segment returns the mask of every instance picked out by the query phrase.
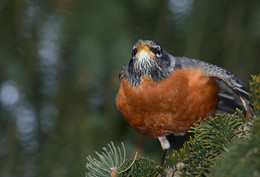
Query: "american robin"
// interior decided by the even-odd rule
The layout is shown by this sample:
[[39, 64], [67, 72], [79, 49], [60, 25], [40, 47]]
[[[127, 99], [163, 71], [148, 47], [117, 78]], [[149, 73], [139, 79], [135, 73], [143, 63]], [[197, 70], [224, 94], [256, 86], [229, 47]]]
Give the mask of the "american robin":
[[184, 134], [196, 123], [201, 119], [205, 119], [215, 113], [221, 113], [225, 112], [232, 113], [238, 108], [244, 110], [247, 115], [253, 116], [253, 108], [249, 98], [249, 93], [241, 80], [234, 74], [227, 70], [212, 64], [186, 57], [175, 57], [166, 52], [158, 43], [148, 40], [139, 40], [134, 46], [132, 52], [132, 56], [128, 64], [124, 65], [121, 70], [119, 76], [121, 83], [116, 99], [116, 104], [126, 121], [136, 130], [142, 134], [151, 137], [158, 138], [164, 151], [162, 161], [162, 165], [168, 151], [170, 144], [165, 135], [172, 134], [177, 135]]

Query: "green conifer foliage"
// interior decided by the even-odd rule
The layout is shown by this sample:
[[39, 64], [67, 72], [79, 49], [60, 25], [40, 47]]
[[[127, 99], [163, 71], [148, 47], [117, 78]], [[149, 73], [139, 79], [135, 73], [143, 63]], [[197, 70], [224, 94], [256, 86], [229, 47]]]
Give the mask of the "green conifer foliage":
[[237, 140], [232, 142], [229, 148], [229, 151], [224, 153], [220, 155], [220, 158], [216, 162], [216, 164], [213, 169], [211, 176], [215, 176], [228, 177], [232, 176], [236, 177], [253, 176], [260, 176], [260, 119], [259, 121], [260, 113], [260, 75], [256, 76], [252, 76], [252, 80], [250, 83], [251, 91], [254, 102], [255, 113], [258, 118], [253, 122], [254, 126], [249, 133], [249, 139], [241, 138], [237, 139]]
[[126, 159], [126, 153], [125, 148], [123, 142], [122, 144], [122, 148], [114, 146], [113, 142], [110, 143], [112, 144], [108, 144], [108, 149], [104, 146], [103, 151], [101, 154], [97, 152], [96, 151], [97, 156], [98, 154], [99, 160], [95, 159], [90, 156], [86, 157], [89, 162], [86, 165], [86, 169], [87, 167], [88, 171], [85, 176], [94, 177], [99, 177], [103, 176], [104, 177], [108, 176], [112, 176], [114, 177], [122, 174], [126, 171], [129, 170], [135, 161], [137, 154], [135, 156], [133, 161], [127, 165], [125, 167]]
[[207, 120], [203, 121], [201, 120], [198, 125], [197, 123], [191, 131], [194, 133], [194, 137], [190, 138], [179, 151], [174, 150], [172, 155], [167, 158], [167, 165], [172, 167], [176, 172], [180, 173], [177, 167], [180, 162], [184, 164], [181, 174], [191, 176], [204, 176], [211, 172], [211, 168], [214, 163], [215, 159], [224, 151], [228, 151], [227, 147], [230, 142], [239, 137], [247, 133], [243, 127], [246, 120], [241, 111], [237, 109], [237, 111], [234, 115], [226, 114], [218, 114], [214, 117], [211, 117]]
[[260, 112], [260, 73], [257, 77], [257, 75], [252, 75], [251, 78], [252, 76], [252, 81], [249, 82], [250, 86], [250, 90], [252, 95], [252, 98], [254, 102], [254, 106], [255, 114], [258, 115], [259, 118]]
[[[157, 165], [156, 165], [155, 161], [154, 161], [147, 157], [139, 157], [135, 162], [133, 166], [133, 168], [126, 173], [125, 174], [124, 176], [128, 176], [137, 177], [141, 176], [144, 177], [153, 177], [157, 176], [157, 175], [160, 171], [160, 167]], [[132, 161], [129, 161], [129, 165], [131, 162]]]

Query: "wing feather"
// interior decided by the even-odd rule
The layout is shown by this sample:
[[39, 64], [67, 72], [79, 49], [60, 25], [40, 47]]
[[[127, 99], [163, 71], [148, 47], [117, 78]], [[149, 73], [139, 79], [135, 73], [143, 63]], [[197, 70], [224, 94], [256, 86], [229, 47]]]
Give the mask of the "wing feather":
[[[229, 91], [229, 95], [231, 95], [234, 97], [236, 97], [235, 101], [238, 106], [239, 104], [238, 108], [241, 109], [241, 105], [244, 110], [250, 114], [250, 116], [255, 117], [253, 109], [253, 106], [250, 99], [250, 94], [246, 88], [245, 84], [238, 78], [238, 76], [231, 72], [215, 65], [200, 61], [199, 65], [203, 70], [206, 75], [216, 78], [216, 80], [220, 80], [224, 82], [227, 86], [221, 86], [219, 83], [220, 88], [219, 89], [219, 93], [224, 92], [228, 89], [228, 87], [232, 89], [234, 91], [232, 92]], [[239, 97], [240, 101], [238, 101], [237, 97]]]

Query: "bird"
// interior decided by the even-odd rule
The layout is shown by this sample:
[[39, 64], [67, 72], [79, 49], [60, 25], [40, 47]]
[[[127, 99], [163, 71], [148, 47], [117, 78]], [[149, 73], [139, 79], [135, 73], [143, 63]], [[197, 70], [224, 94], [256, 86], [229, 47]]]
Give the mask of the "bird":
[[237, 108], [243, 110], [244, 114], [248, 116], [254, 116], [253, 107], [252, 103], [250, 99], [250, 94], [245, 85], [238, 76], [231, 72], [216, 65], [199, 60], [187, 57], [180, 57], [174, 56], [166, 52], [159, 43], [149, 40], [140, 40], [135, 43], [133, 47], [130, 61], [122, 67], [119, 74], [120, 84], [118, 92], [115, 99], [116, 105], [119, 111], [130, 126], [140, 133], [146, 136], [159, 139], [163, 152], [161, 166], [163, 166], [165, 159], [170, 147], [170, 143], [166, 136], [171, 135], [183, 135], [189, 131], [191, 127], [201, 119], [204, 120], [217, 113], [234, 113]]

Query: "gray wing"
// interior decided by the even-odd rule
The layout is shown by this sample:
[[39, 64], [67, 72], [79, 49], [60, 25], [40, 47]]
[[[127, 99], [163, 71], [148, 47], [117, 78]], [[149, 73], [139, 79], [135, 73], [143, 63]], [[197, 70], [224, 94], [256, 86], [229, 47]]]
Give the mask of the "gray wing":
[[201, 68], [204, 72], [207, 75], [215, 78], [219, 86], [218, 101], [217, 108], [216, 112], [226, 112], [231, 113], [235, 112], [235, 108], [239, 109], [244, 110], [245, 114], [248, 110], [250, 115], [250, 116], [255, 117], [253, 109], [253, 106], [250, 100], [250, 94], [247, 90], [245, 84], [233, 73], [227, 70], [212, 64], [190, 58], [184, 57], [173, 57], [174, 64], [176, 69], [191, 67], [194, 68]]

